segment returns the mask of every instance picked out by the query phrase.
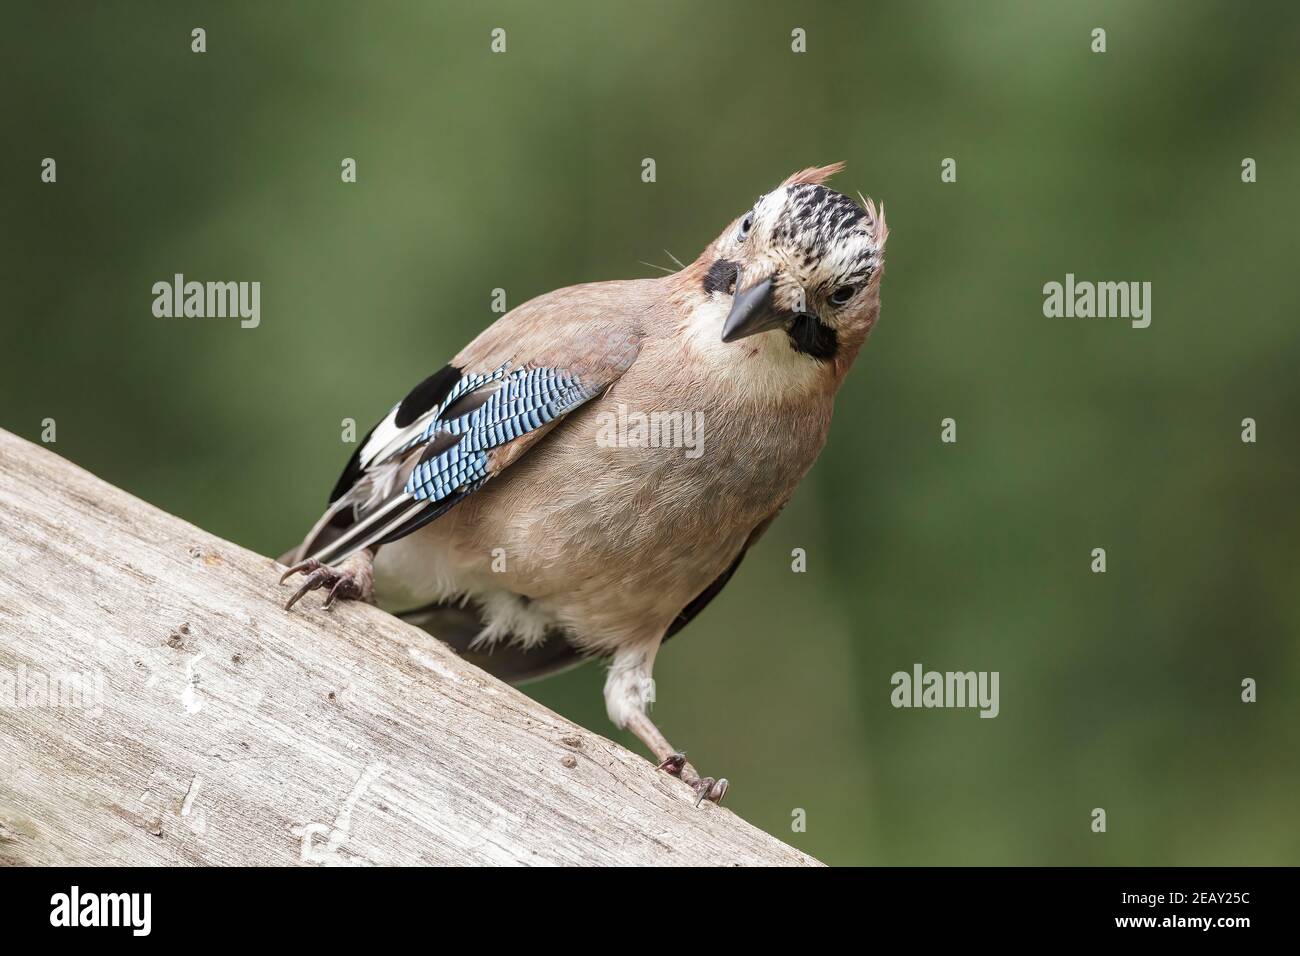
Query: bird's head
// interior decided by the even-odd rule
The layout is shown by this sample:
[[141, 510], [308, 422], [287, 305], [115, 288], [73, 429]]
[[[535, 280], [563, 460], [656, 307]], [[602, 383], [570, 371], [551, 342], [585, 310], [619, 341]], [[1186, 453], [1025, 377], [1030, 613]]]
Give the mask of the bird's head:
[[728, 313], [717, 333], [723, 343], [734, 343], [763, 333], [782, 338], [792, 352], [818, 362], [850, 362], [875, 321], [879, 308], [879, 285], [884, 264], [883, 251], [887, 233], [883, 211], [867, 199], [859, 203], [823, 185], [827, 179], [842, 168], [842, 164], [803, 170], [760, 198], [728, 227], [702, 256], [704, 292], [711, 297], [730, 300]]

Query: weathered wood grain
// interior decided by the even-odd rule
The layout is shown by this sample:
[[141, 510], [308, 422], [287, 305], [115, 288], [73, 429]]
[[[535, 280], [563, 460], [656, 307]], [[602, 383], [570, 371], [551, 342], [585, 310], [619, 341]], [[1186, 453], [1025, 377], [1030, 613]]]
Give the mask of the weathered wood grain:
[[281, 610], [274, 562], [212, 536], [115, 488], [47, 451], [0, 430], [0, 863], [37, 864], [812, 864], [816, 861], [751, 826], [723, 807], [694, 805], [690, 790], [637, 755], [557, 715], [461, 660], [434, 639], [370, 606], [344, 605], [327, 615], [315, 600], [293, 614]]

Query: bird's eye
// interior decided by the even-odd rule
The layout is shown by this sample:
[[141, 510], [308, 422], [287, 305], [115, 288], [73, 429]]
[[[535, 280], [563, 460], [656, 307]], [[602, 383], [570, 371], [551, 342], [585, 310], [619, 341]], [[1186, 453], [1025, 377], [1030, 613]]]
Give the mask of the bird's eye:
[[753, 213], [751, 212], [745, 215], [740, 224], [737, 240], [743, 241], [748, 237], [753, 225]]
[[834, 290], [830, 297], [830, 302], [837, 306], [841, 306], [847, 303], [854, 295], [856, 291], [856, 287], [851, 285], [845, 285]]

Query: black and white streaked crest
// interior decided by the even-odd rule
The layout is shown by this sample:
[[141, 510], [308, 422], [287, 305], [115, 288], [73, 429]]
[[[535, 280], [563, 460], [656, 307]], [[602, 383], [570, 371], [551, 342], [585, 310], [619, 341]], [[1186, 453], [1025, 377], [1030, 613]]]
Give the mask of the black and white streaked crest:
[[806, 268], [821, 264], [820, 272], [838, 282], [866, 282], [873, 272], [877, 250], [872, 237], [871, 224], [866, 210], [852, 199], [822, 185], [805, 183], [788, 186], [785, 191], [785, 205], [778, 215], [772, 237], [773, 242], [800, 258], [802, 266]]

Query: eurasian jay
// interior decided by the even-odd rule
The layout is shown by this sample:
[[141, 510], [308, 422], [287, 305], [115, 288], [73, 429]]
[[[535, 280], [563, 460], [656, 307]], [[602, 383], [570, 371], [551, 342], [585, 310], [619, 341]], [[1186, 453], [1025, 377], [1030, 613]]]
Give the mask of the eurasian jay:
[[[659, 278], [592, 283], [557, 290], [519, 306], [484, 331], [446, 366], [413, 388], [362, 440], [334, 488], [327, 510], [287, 561], [305, 580], [285, 608], [313, 589], [328, 588], [325, 607], [342, 598], [371, 601], [424, 628], [475, 663], [512, 682], [546, 676], [595, 655], [610, 661], [603, 693], [611, 722], [636, 734], [666, 770], [679, 776], [703, 799], [721, 800], [729, 783], [700, 776], [651, 721], [652, 666], [662, 643], [685, 627], [721, 590], [811, 467], [826, 440], [835, 394], [877, 319], [887, 231], [883, 210], [864, 198], [861, 205], [823, 185], [843, 164], [798, 171], [733, 222], [688, 267]], [[609, 421], [631, 408], [645, 421], [701, 413], [703, 454], [641, 440], [609, 441]]]

